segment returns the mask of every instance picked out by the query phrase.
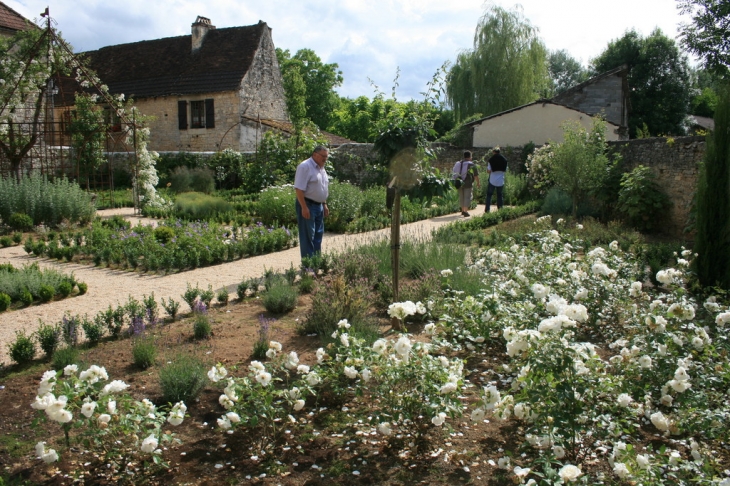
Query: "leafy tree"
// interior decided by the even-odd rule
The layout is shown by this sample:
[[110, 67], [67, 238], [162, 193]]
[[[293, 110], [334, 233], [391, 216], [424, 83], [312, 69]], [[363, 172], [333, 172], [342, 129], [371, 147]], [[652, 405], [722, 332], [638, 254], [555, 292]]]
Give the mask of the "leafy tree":
[[574, 58], [565, 50], [558, 50], [556, 51], [551, 51], [548, 58], [549, 70], [551, 81], [551, 89], [553, 97], [578, 84], [589, 79], [589, 72]]
[[682, 45], [690, 52], [700, 57], [707, 69], [720, 73], [727, 74], [730, 67], [730, 0], [678, 0], [678, 7], [682, 14], [690, 15], [693, 23], [680, 25], [680, 37]]
[[522, 14], [519, 10], [509, 11], [493, 5], [488, 7], [478, 24], [475, 32], [473, 49], [459, 54], [446, 79], [446, 89], [447, 99], [454, 111], [457, 121], [479, 112], [486, 116], [531, 102], [547, 92], [550, 82], [547, 66], [547, 50], [537, 35], [537, 31]]
[[689, 66], [686, 56], [681, 54], [674, 40], [667, 37], [657, 28], [648, 37], [643, 38], [634, 30], [628, 31], [619, 39], [611, 41], [603, 52], [592, 61], [592, 68], [596, 74], [610, 70], [625, 64], [629, 68], [628, 81], [630, 92], [629, 133], [635, 136], [645, 123], [651, 134], [658, 135], [684, 134], [683, 124], [688, 110], [691, 84]]
[[573, 207], [573, 217], [577, 216], [578, 204], [584, 200], [590, 194], [599, 189], [610, 167], [610, 161], [607, 155], [607, 145], [605, 137], [606, 125], [605, 121], [599, 118], [594, 118], [589, 132], [579, 122], [568, 122], [563, 126], [564, 142], [552, 146], [551, 177], [557, 187], [571, 196]]
[[339, 103], [339, 97], [334, 89], [343, 83], [342, 73], [336, 63], [328, 64], [323, 63], [319, 56], [311, 49], [301, 49], [292, 56], [288, 50], [283, 50], [276, 48], [277, 58], [284, 82], [284, 87], [287, 98], [287, 106], [293, 121], [298, 122], [302, 119], [302, 103], [304, 107], [304, 116], [313, 122], [322, 129], [328, 128], [331, 120], [331, 114]]
[[695, 249], [698, 254], [696, 261], [696, 270], [701, 284], [705, 286], [718, 285], [730, 291], [730, 87], [725, 86], [720, 91], [720, 99], [715, 114], [715, 131], [707, 137], [705, 160], [701, 170], [698, 185], [696, 209], [696, 228]]
[[722, 84], [722, 78], [714, 71], [700, 68], [693, 72], [693, 89], [690, 104], [690, 113], [694, 115], [708, 117], [712, 118], [719, 99], [717, 92], [718, 92]]
[[87, 190], [89, 186], [88, 176], [90, 171], [105, 162], [103, 152], [107, 126], [104, 120], [104, 111], [97, 103], [97, 95], [75, 94], [75, 109], [69, 127], [75, 160], [87, 178], [86, 182]]

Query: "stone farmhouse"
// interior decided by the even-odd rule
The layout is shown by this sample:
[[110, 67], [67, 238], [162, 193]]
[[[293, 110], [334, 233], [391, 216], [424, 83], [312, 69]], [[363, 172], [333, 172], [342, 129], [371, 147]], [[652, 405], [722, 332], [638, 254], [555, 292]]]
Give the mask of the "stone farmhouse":
[[607, 140], [628, 140], [628, 86], [626, 78], [627, 69], [624, 65], [613, 70], [603, 73], [575, 86], [551, 99], [543, 99], [477, 120], [468, 124], [472, 129], [473, 147], [523, 146], [531, 142], [538, 146], [550, 142], [562, 142], [563, 138], [562, 125], [567, 121], [576, 121], [588, 129], [591, 124], [591, 117], [601, 115], [607, 120]]
[[38, 28], [36, 25], [5, 4], [0, 1], [0, 36], [5, 37], [11, 37], [19, 31]]
[[[144, 41], [107, 47], [81, 54], [113, 95], [124, 94], [127, 99], [132, 98], [142, 114], [154, 117], [150, 124], [150, 150], [161, 151], [211, 152], [229, 148], [242, 152], [255, 150], [264, 132], [283, 125], [291, 126], [286, 108], [284, 91], [270, 28], [262, 21], [255, 25], [217, 29], [207, 18], [198, 16], [191, 29], [191, 35]], [[73, 93], [82, 89], [73, 82], [74, 86], [65, 86], [57, 104], [57, 116], [69, 119], [73, 105]]]

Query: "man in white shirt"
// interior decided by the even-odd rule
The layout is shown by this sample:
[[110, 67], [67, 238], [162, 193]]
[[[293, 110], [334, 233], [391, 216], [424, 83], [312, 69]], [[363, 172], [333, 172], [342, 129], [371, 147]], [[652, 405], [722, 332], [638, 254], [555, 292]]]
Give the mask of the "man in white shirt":
[[328, 195], [328, 177], [324, 166], [328, 158], [329, 150], [321, 145], [314, 148], [312, 156], [298, 165], [296, 172], [294, 183], [296, 194], [296, 208], [300, 246], [301, 258], [310, 257], [321, 252], [321, 244], [324, 232], [324, 218], [329, 215], [329, 209], [326, 202]]

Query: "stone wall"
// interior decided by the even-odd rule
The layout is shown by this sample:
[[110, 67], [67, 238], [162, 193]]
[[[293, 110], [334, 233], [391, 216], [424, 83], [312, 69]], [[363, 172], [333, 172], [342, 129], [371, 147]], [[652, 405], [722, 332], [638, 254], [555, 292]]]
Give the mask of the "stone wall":
[[689, 222], [691, 206], [698, 180], [700, 163], [703, 159], [705, 154], [705, 138], [698, 136], [667, 138], [662, 137], [616, 142], [609, 142], [609, 147], [622, 155], [627, 173], [640, 164], [650, 168], [657, 177], [657, 182], [662, 189], [670, 198], [673, 204], [668, 213], [667, 221], [668, 227], [665, 233], [684, 239], [690, 239], [691, 235], [684, 232]]
[[[673, 203], [667, 217], [666, 233], [682, 239], [691, 239], [684, 231], [689, 222], [691, 205], [698, 179], [699, 165], [705, 155], [705, 138], [697, 136], [669, 138], [655, 138], [609, 142], [609, 149], [621, 153], [627, 172], [639, 165], [648, 166], [657, 176], [657, 181]], [[372, 144], [347, 144], [332, 150], [332, 161], [339, 174], [347, 174], [347, 179], [354, 183], [362, 183], [366, 175], [365, 168], [376, 161], [377, 157], [373, 150]], [[455, 162], [461, 159], [464, 149], [443, 144], [437, 144], [438, 156], [433, 165], [443, 173], [450, 173]], [[510, 172], [525, 173], [525, 168], [521, 161], [523, 147], [502, 147], [502, 154], [508, 159]], [[479, 166], [486, 166], [486, 160], [491, 152], [491, 148], [473, 148], [472, 150], [475, 161], [485, 160]]]

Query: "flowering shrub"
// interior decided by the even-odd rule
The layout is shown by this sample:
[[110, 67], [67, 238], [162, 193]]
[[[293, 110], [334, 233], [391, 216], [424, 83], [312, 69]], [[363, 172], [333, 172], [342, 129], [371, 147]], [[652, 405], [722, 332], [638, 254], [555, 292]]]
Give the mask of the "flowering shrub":
[[[77, 365], [68, 365], [62, 372], [48, 371], [43, 374], [36, 399], [30, 406], [42, 413], [40, 418], [60, 424], [65, 434], [66, 448], [76, 443], [80, 444], [102, 463], [114, 471], [133, 474], [136, 466], [148, 464], [165, 467], [161, 457], [162, 447], [175, 441], [174, 435], [162, 430], [166, 424], [176, 426], [183, 422], [187, 408], [182, 401], [170, 407], [157, 407], [147, 399], [135, 400], [126, 390], [129, 385], [119, 380], [110, 381], [105, 368], [93, 365], [80, 373]], [[37, 457], [48, 463], [58, 460], [58, 453], [40, 441], [36, 446]]]
[[[579, 236], [568, 237], [545, 227], [549, 218], [541, 218], [536, 224], [541, 230], [501, 247], [487, 249], [472, 265], [489, 277], [486, 289], [478, 298], [455, 296], [446, 302], [443, 320], [427, 328], [439, 345], [458, 349], [502, 345], [506, 361], [501, 382], [509, 385], [501, 390], [497, 381], [487, 383], [471, 416], [479, 422], [488, 412], [500, 419], [517, 421], [525, 428], [524, 443], [563, 467], [543, 467], [536, 461], [531, 469], [555, 480], [572, 481], [586, 474], [575, 461], [607, 449], [615, 452], [607, 458], [616, 477], [648, 484], [666, 484], [668, 476], [679, 482], [712, 477], [721, 465], [708, 451], [708, 441], [728, 439], [723, 423], [730, 412], [730, 404], [726, 399], [728, 363], [722, 357], [729, 345], [722, 328], [730, 319], [727, 305], [712, 297], [701, 307], [684, 288], [692, 254], [686, 250], [676, 257], [676, 267], [657, 272], [656, 279], [662, 287], [659, 293], [643, 283], [649, 279], [632, 255], [622, 251], [617, 243], [591, 249], [583, 247]], [[639, 429], [664, 436], [672, 448], [636, 450], [630, 441]], [[670, 438], [690, 435], [691, 441]]]

